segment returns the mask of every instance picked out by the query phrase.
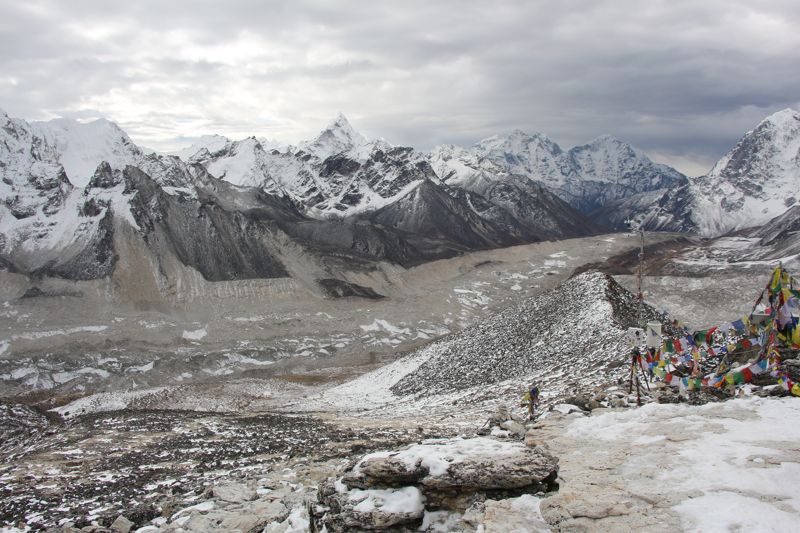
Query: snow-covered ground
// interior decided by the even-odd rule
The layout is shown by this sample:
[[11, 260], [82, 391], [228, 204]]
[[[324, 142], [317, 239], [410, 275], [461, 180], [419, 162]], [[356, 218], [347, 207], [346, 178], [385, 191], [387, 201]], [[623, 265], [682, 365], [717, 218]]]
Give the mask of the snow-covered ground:
[[564, 483], [559, 493], [543, 503], [543, 515], [552, 522], [556, 517], [565, 530], [585, 525], [592, 531], [632, 530], [725, 532], [730, 531], [792, 531], [800, 519], [800, 498], [797, 494], [796, 483], [800, 469], [800, 400], [793, 398], [774, 399], [747, 398], [696, 406], [673, 404], [652, 404], [629, 410], [594, 411], [590, 417], [576, 415], [541, 425], [538, 438], [560, 457], [561, 473]]

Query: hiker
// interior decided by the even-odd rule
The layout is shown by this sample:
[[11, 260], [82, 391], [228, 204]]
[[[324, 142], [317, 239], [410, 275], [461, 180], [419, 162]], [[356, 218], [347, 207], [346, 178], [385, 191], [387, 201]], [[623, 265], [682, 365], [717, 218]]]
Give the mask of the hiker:
[[536, 384], [532, 384], [528, 390], [523, 397], [523, 405], [527, 405], [529, 413], [529, 420], [534, 420], [535, 416], [535, 408], [539, 403], [540, 390]]

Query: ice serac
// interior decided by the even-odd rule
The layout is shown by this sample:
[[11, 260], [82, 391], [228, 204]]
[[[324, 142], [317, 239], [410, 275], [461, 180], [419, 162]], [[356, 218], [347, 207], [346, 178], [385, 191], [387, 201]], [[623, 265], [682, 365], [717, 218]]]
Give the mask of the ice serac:
[[730, 152], [717, 162], [708, 175], [693, 180], [695, 195], [694, 209], [695, 219], [701, 233], [709, 236], [718, 235], [734, 230], [761, 225], [782, 213], [797, 203], [800, 189], [800, 112], [790, 109], [785, 109], [766, 118], [751, 131], [747, 132]]
[[437, 147], [429, 156], [433, 167], [441, 179], [450, 185], [477, 192], [492, 200], [486, 192], [498, 183], [510, 184], [522, 190], [529, 190], [531, 182], [545, 187], [578, 211], [589, 213], [610, 203], [638, 194], [683, 184], [687, 178], [674, 169], [653, 162], [641, 151], [610, 136], [602, 136], [586, 145], [575, 147], [565, 152], [544, 134], [529, 135], [518, 130], [508, 135], [489, 137], [469, 148], [461, 148], [450, 145]]

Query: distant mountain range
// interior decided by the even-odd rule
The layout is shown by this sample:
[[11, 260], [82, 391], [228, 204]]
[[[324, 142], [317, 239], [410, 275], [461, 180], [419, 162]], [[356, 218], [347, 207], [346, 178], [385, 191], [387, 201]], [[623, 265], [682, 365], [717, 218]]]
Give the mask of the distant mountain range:
[[52, 277], [79, 280], [108, 278], [116, 272], [118, 263], [145, 257], [158, 291], [175, 286], [170, 273], [188, 266], [209, 281], [298, 276], [318, 290], [343, 295], [365, 292], [346, 274], [354, 269], [368, 270], [382, 262], [407, 266], [468, 251], [624, 229], [630, 220], [646, 229], [694, 232], [709, 236], [765, 223], [793, 206], [800, 186], [800, 113], [787, 109], [765, 119], [718, 162], [707, 176], [692, 179], [665, 165], [654, 163], [641, 151], [608, 135], [566, 151], [544, 135], [518, 131], [482, 140], [471, 147], [440, 146], [428, 153], [361, 136], [343, 115], [339, 115], [313, 139], [291, 146], [253, 137], [235, 141], [219, 136], [202, 137], [196, 145], [171, 154], [150, 153], [136, 146], [116, 124], [103, 120], [85, 123], [67, 119], [31, 123], [0, 113], [0, 263], [8, 270], [37, 278]]

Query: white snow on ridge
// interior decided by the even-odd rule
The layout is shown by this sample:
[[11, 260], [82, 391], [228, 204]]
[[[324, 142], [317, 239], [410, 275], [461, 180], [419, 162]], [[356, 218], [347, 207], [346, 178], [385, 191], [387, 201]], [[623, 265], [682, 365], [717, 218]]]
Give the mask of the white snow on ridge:
[[109, 326], [103, 325], [99, 325], [97, 326], [84, 326], [65, 329], [54, 330], [16, 334], [11, 337], [12, 340], [18, 340], [22, 339], [27, 340], [32, 340], [62, 335], [71, 335], [77, 333], [88, 332], [95, 333], [107, 330]]
[[398, 334], [410, 335], [412, 331], [408, 328], [401, 328], [391, 324], [385, 320], [379, 319], [375, 319], [371, 324], [358, 326], [365, 332], [372, 332], [385, 331], [391, 334], [400, 335]]
[[210, 135], [204, 135], [194, 140], [192, 144], [184, 148], [172, 151], [166, 153], [166, 155], [173, 155], [178, 157], [185, 162], [189, 162], [193, 157], [203, 150], [206, 150], [212, 154], [225, 148], [231, 140], [221, 135], [215, 134]]
[[206, 328], [200, 328], [200, 329], [188, 331], [184, 330], [182, 334], [182, 338], [189, 340], [197, 341], [202, 339], [207, 336], [207, 332]]
[[112, 411], [124, 409], [134, 400], [138, 398], [157, 393], [167, 388], [162, 387], [137, 391], [117, 392], [100, 393], [80, 398], [62, 406], [51, 409], [50, 411], [54, 412], [66, 419], [90, 413]]
[[100, 119], [89, 122], [80, 122], [70, 119], [55, 119], [47, 122], [32, 122], [31, 127], [36, 134], [44, 139], [60, 153], [59, 159], [71, 183], [78, 187], [86, 187], [101, 161], [108, 161], [113, 168], [123, 168], [127, 165], [136, 165], [145, 155], [116, 124], [105, 119]]

